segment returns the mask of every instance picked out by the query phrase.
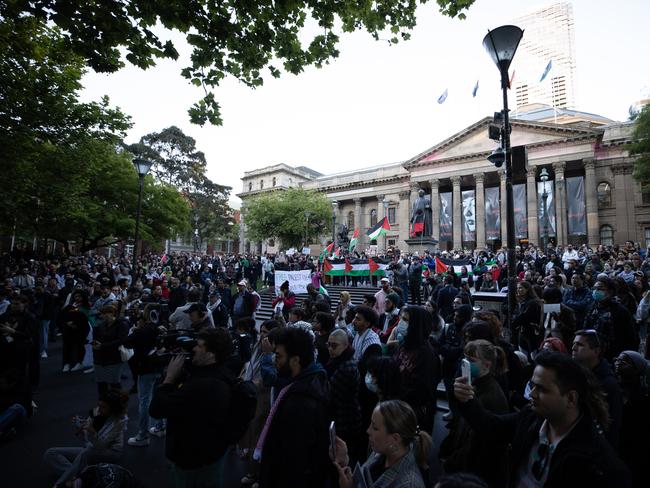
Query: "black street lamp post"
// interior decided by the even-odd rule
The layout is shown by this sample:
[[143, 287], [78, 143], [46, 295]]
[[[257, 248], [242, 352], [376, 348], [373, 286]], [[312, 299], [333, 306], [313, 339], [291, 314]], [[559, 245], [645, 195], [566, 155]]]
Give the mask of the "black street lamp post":
[[332, 236], [333, 250], [336, 246], [336, 211], [338, 203], [335, 199], [332, 203], [333, 212], [332, 215]]
[[507, 93], [509, 86], [508, 70], [523, 35], [523, 30], [516, 26], [510, 25], [505, 25], [488, 32], [483, 41], [483, 45], [500, 71], [503, 103], [502, 145], [505, 161], [505, 168], [507, 243], [508, 293], [508, 323], [510, 327], [516, 300], [516, 281], [514, 209], [512, 178], [512, 158], [510, 142], [510, 131], [508, 101]]
[[135, 284], [136, 274], [137, 259], [140, 255], [140, 229], [141, 211], [142, 197], [145, 177], [148, 173], [153, 163], [150, 161], [140, 158], [135, 158], [133, 162], [139, 178], [139, 187], [136, 211], [136, 222], [132, 269], [133, 286]]
[[547, 206], [548, 194], [546, 184], [549, 178], [549, 174], [546, 168], [542, 168], [540, 175], [540, 179], [542, 183], [543, 187], [542, 197], [543, 211], [543, 232], [542, 249], [545, 254], [548, 246], [549, 231], [548, 226], [548, 213]]

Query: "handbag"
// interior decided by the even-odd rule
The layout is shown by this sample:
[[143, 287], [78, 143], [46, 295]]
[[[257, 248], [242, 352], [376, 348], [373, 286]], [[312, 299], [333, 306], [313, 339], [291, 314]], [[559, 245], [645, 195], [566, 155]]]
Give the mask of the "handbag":
[[133, 357], [134, 353], [133, 349], [125, 347], [124, 345], [120, 345], [118, 349], [120, 354], [121, 361], [123, 362], [127, 362]]

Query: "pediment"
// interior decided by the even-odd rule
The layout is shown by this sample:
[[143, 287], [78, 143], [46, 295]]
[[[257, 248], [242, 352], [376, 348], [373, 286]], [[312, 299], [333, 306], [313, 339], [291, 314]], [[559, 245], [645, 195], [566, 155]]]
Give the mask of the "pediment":
[[[498, 143], [488, 138], [488, 126], [492, 119], [485, 118], [406, 162], [403, 166], [407, 169], [418, 166], [423, 166], [443, 160], [456, 159], [469, 157], [494, 150]], [[591, 137], [595, 137], [603, 132], [592, 128], [572, 127], [563, 125], [512, 120], [511, 146], [550, 144]]]

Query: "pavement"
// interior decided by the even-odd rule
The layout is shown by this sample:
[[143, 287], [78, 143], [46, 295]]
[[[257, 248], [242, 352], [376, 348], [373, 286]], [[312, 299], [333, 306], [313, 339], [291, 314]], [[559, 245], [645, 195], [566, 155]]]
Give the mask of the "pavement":
[[[80, 372], [62, 374], [61, 369], [61, 340], [50, 344], [49, 358], [41, 360], [41, 381], [33, 397], [38, 407], [33, 417], [19, 429], [15, 437], [0, 444], [0, 467], [2, 488], [51, 488], [57, 477], [47, 469], [42, 460], [44, 452], [51, 447], [74, 447], [81, 446], [79, 439], [74, 436], [71, 418], [75, 415], [87, 415], [89, 409], [97, 405], [97, 392], [93, 374], [84, 374]], [[152, 437], [149, 447], [133, 447], [125, 445], [121, 464], [132, 472], [145, 487], [173, 488], [170, 466], [164, 455], [164, 439]], [[239, 481], [244, 474], [244, 467], [235, 453], [230, 453], [226, 469], [226, 488], [240, 487]], [[130, 395], [128, 413], [129, 419], [128, 436], [133, 436], [137, 431], [137, 395]], [[124, 388], [130, 388], [133, 383], [127, 366], [124, 372], [129, 377], [121, 382]]]

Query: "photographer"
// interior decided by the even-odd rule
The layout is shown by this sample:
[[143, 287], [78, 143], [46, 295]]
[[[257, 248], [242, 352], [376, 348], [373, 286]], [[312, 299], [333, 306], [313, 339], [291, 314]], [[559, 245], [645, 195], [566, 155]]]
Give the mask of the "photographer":
[[[160, 376], [159, 369], [154, 356], [159, 330], [157, 326], [157, 310], [155, 306], [148, 304], [137, 318], [136, 326], [124, 342], [126, 346], [133, 349], [134, 354], [129, 363], [132, 367], [132, 371], [137, 378], [138, 408], [138, 432], [136, 436], [128, 439], [128, 445], [139, 447], [149, 445], [149, 408], [153, 394], [155, 385]], [[164, 422], [160, 419], [152, 429], [152, 433], [164, 431]]]
[[228, 416], [231, 399], [230, 383], [234, 378], [224, 365], [232, 354], [232, 341], [229, 332], [222, 328], [199, 331], [189, 373], [183, 378], [185, 356], [176, 356], [169, 364], [164, 382], [155, 392], [149, 410], [150, 415], [156, 418], [167, 418], [166, 456], [173, 464], [173, 470], [176, 487], [202, 486], [223, 487], [223, 470], [226, 452], [229, 442], [227, 438]]

